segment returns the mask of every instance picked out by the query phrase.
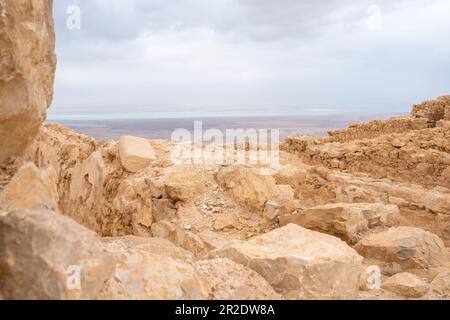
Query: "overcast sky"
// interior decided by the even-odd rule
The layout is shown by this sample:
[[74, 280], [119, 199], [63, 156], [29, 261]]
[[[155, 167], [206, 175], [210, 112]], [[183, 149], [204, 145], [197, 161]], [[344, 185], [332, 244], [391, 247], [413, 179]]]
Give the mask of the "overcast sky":
[[[57, 37], [58, 67], [52, 113], [85, 112], [204, 110], [299, 110], [303, 108], [392, 113], [408, 111], [412, 103], [450, 93], [450, 0], [167, 0], [55, 0], [54, 7]], [[78, 5], [81, 10], [81, 28], [70, 30], [67, 26], [69, 5]]]

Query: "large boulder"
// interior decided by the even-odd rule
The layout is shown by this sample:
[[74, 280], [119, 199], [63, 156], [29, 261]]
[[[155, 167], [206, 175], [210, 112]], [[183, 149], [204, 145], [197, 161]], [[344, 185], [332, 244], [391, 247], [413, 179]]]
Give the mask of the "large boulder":
[[[114, 271], [114, 264], [95, 233], [86, 229], [70, 219], [48, 210], [42, 209], [38, 210], [19, 210], [13, 211], [0, 219], [0, 291], [5, 299], [94, 299], [98, 297], [106, 280], [111, 277]], [[81, 277], [77, 278], [77, 270]], [[74, 286], [69, 286], [70, 282]]]
[[32, 163], [26, 163], [21, 167], [10, 182], [0, 194], [0, 208], [9, 211], [15, 209], [30, 209], [35, 206], [41, 206], [48, 209], [57, 210], [58, 206], [57, 178], [55, 170], [50, 165], [46, 168], [39, 169]]
[[22, 209], [0, 215], [0, 280], [0, 294], [6, 299], [183, 299], [207, 299], [210, 295], [208, 281], [199, 273], [194, 265], [193, 254], [163, 239], [136, 237], [108, 238], [100, 239], [97, 235], [68, 218], [49, 210], [26, 210]]
[[205, 260], [197, 262], [196, 265], [199, 270], [211, 285], [212, 297], [215, 300], [274, 300], [283, 298], [280, 294], [276, 293], [267, 281], [260, 275], [254, 271], [232, 261], [228, 259], [214, 259], [212, 260]]
[[19, 1], [15, 0], [0, 0], [0, 48], [1, 52], [0, 77], [0, 164], [9, 158], [21, 154], [37, 133], [46, 116], [47, 109], [52, 102], [54, 77], [56, 61], [56, 57], [54, 53], [55, 41], [52, 13], [52, 0]]
[[[241, 204], [248, 207], [262, 212], [265, 210], [266, 216], [271, 220], [278, 216], [288, 212], [293, 209], [294, 191], [291, 186], [285, 185], [276, 185], [275, 179], [271, 176], [262, 174], [260, 169], [242, 166], [230, 166], [221, 168], [217, 174], [217, 181], [224, 189], [229, 190], [233, 197]], [[266, 208], [266, 203], [270, 200], [269, 204]]]
[[400, 217], [399, 208], [395, 205], [388, 205], [373, 203], [356, 203], [352, 204], [340, 203], [338, 204], [330, 204], [311, 208], [306, 210], [297, 219], [298, 224], [306, 228], [334, 235], [351, 244], [357, 243], [366, 232], [377, 227], [390, 227], [398, 225]]
[[158, 239], [131, 237], [105, 239], [106, 247], [113, 257], [115, 262], [115, 274], [107, 282], [105, 292], [100, 298], [105, 299], [186, 300], [209, 299], [209, 283], [203, 279], [191, 262], [191, 254], [163, 239]]
[[382, 283], [382, 288], [390, 291], [404, 297], [411, 298], [419, 298], [425, 295], [429, 291], [430, 287], [427, 283], [415, 275], [410, 273], [399, 273], [389, 278]]
[[450, 295], [450, 269], [448, 269], [441, 272], [435, 277], [431, 283], [431, 287], [432, 291], [434, 294], [438, 294], [439, 296], [443, 296], [448, 298]]
[[370, 262], [381, 266], [385, 273], [398, 273], [407, 269], [438, 267], [448, 262], [448, 253], [442, 240], [434, 234], [418, 228], [406, 227], [400, 227], [396, 228], [392, 228], [386, 231], [369, 235], [363, 238], [354, 248]]
[[204, 178], [197, 173], [195, 166], [184, 165], [180, 165], [169, 168], [165, 172], [165, 177], [164, 182], [165, 186], [164, 190], [168, 198], [177, 201], [187, 202], [192, 201], [201, 196], [205, 192], [207, 191], [206, 182]]
[[144, 169], [150, 165], [152, 161], [156, 159], [155, 153], [153, 149], [148, 140], [139, 137], [129, 136], [122, 136], [120, 139], [118, 144], [121, 163], [126, 170], [133, 173], [139, 172], [139, 171]]
[[282, 294], [289, 299], [355, 299], [358, 294], [358, 285], [361, 268], [362, 258], [351, 248], [346, 243], [335, 237], [305, 229], [297, 225], [291, 224], [263, 235], [255, 237], [246, 242], [237, 242], [215, 251], [212, 255], [216, 257], [228, 258], [252, 269], [264, 277], [278, 293]]

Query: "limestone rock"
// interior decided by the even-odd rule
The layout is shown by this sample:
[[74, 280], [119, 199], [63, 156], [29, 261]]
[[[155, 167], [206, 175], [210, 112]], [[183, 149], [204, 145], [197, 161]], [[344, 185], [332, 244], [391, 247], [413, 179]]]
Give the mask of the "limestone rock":
[[392, 228], [386, 231], [369, 235], [363, 238], [355, 247], [358, 252], [367, 259], [381, 266], [383, 268], [390, 268], [390, 265], [399, 266], [389, 273], [398, 273], [404, 270], [420, 268], [438, 267], [448, 262], [448, 254], [443, 242], [439, 237], [434, 234], [421, 229], [409, 227], [400, 227], [396, 228]]
[[181, 250], [175, 252], [172, 244], [161, 239], [148, 239], [132, 237], [113, 239], [105, 239], [106, 247], [113, 257], [115, 262], [115, 274], [106, 284], [102, 299], [113, 299], [180, 300], [188, 300], [207, 299], [209, 295], [209, 285], [207, 281], [203, 280], [193, 265], [186, 259], [189, 255]]
[[171, 199], [154, 199], [153, 202], [153, 215], [155, 222], [158, 222], [164, 220], [170, 221], [176, 218], [177, 209], [174, 203]]
[[44, 169], [39, 169], [32, 163], [26, 163], [21, 167], [13, 178], [0, 195], [0, 207], [7, 211], [15, 209], [28, 209], [39, 205], [48, 209], [57, 210], [58, 205], [57, 179], [55, 170], [50, 166]]
[[158, 238], [165, 239], [178, 246], [187, 250], [192, 253], [197, 257], [202, 257], [206, 256], [209, 252], [208, 247], [198, 235], [186, 230], [183, 228], [169, 221], [164, 220], [159, 222], [155, 223], [151, 226], [152, 236]]
[[[51, 211], [41, 210], [15, 210], [0, 219], [0, 272], [0, 291], [5, 299], [96, 299], [103, 288], [104, 282], [113, 274], [114, 268], [113, 262], [107, 254], [95, 233], [89, 231], [68, 218]], [[79, 288], [77, 284], [76, 271], [80, 271]]]
[[284, 227], [251, 239], [246, 242], [235, 243], [214, 252], [212, 256], [228, 258], [252, 269], [264, 277], [276, 291], [291, 299], [355, 299], [358, 293], [358, 285], [362, 259], [353, 249], [339, 239], [331, 236], [308, 230], [293, 224]]
[[128, 171], [134, 173], [138, 172], [143, 169], [144, 169], [150, 165], [152, 161], [156, 159], [154, 151], [149, 142], [145, 139], [137, 137], [131, 136], [122, 136], [119, 141], [119, 150], [121, 162], [124, 168]]
[[174, 168], [170, 168], [166, 174], [167, 174], [165, 181], [165, 192], [169, 198], [175, 201], [189, 202], [197, 198], [206, 191], [205, 181], [198, 175], [192, 167], [186, 166], [175, 166]]
[[281, 205], [278, 201], [270, 200], [266, 202], [263, 214], [264, 217], [269, 220], [274, 220], [278, 217], [282, 216], [286, 216], [288, 213], [285, 206]]
[[54, 53], [55, 41], [52, 13], [52, 0], [36, 0], [32, 2], [11, 0], [0, 0], [0, 39], [1, 47], [0, 82], [0, 163], [23, 152], [27, 145], [33, 140], [46, 116], [47, 108], [51, 105], [53, 94], [53, 85], [56, 61], [56, 57]]
[[265, 203], [271, 198], [278, 196], [278, 190], [276, 186], [274, 178], [270, 176], [261, 175], [259, 171], [255, 168], [249, 168], [242, 166], [232, 166], [226, 167], [220, 169], [217, 175], [217, 180], [221, 186], [229, 190], [236, 200], [237, 199], [242, 204], [258, 210], [263, 211]]
[[444, 296], [448, 298], [450, 295], [450, 269], [449, 269], [440, 273], [435, 277], [431, 283], [431, 288], [433, 292], [441, 296]]
[[334, 235], [351, 244], [354, 244], [360, 240], [362, 235], [369, 230], [379, 226], [384, 227], [390, 227], [398, 225], [400, 216], [398, 207], [394, 205], [387, 205], [371, 203], [357, 203], [351, 204], [339, 203], [314, 207], [310, 209], [305, 210], [303, 214], [298, 218], [298, 223], [305, 228]]
[[221, 214], [216, 217], [214, 224], [214, 229], [217, 231], [223, 230], [227, 228], [235, 228], [239, 226], [239, 222], [237, 218], [234, 214]]
[[232, 261], [228, 259], [214, 259], [212, 260], [205, 260], [197, 262], [196, 266], [201, 273], [206, 277], [211, 285], [212, 290], [212, 299], [217, 300], [275, 300], [282, 299], [282, 296], [275, 292], [268, 282], [260, 275], [254, 271]]
[[385, 280], [382, 285], [382, 288], [390, 291], [402, 296], [409, 298], [418, 298], [423, 296], [427, 293], [429, 289], [429, 285], [421, 279], [414, 275], [410, 273], [399, 273]]

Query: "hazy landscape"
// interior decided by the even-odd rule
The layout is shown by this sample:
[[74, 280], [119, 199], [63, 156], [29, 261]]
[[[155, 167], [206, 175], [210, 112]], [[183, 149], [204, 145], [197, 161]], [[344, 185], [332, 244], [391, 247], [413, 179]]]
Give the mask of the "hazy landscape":
[[[146, 0], [109, 1], [99, 0], [0, 0], [0, 307], [9, 300], [167, 300], [161, 304], [143, 305], [150, 318], [161, 307], [169, 318], [216, 318], [218, 302], [235, 317], [250, 303], [259, 315], [303, 314], [306, 300], [450, 300], [450, 85], [449, 81], [450, 51], [450, 2], [446, 0], [377, 0], [317, 1], [295, 0], [196, 0], [174, 1]], [[261, 129], [252, 136], [258, 143], [248, 141], [245, 129]], [[317, 315], [324, 308], [336, 314], [337, 303], [330, 308], [312, 305]], [[342, 314], [366, 317], [350, 308]], [[269, 142], [267, 131], [280, 129], [280, 136], [271, 133]], [[28, 308], [13, 303], [14, 312]], [[371, 305], [375, 310], [385, 314], [385, 308]], [[195, 307], [198, 299], [204, 307]]]
[[[109, 118], [93, 120], [91, 119], [87, 120], [80, 116], [80, 120], [55, 120], [60, 119], [58, 116], [50, 117], [48, 121], [60, 123], [79, 132], [86, 134], [95, 138], [105, 140], [112, 139], [116, 140], [123, 135], [134, 135], [144, 137], [151, 139], [165, 139], [170, 140], [172, 133], [175, 129], [182, 128], [193, 131], [194, 121], [202, 121], [204, 130], [214, 128], [225, 132], [226, 129], [280, 129], [280, 139], [290, 135], [325, 136], [328, 131], [344, 127], [350, 123], [383, 118], [388, 118], [388, 115], [366, 115], [348, 114], [304, 116], [298, 115], [287, 115], [281, 116], [277, 115], [270, 117], [260, 115], [256, 116], [247, 115], [241, 116], [234, 115], [218, 117], [211, 116], [205, 117], [194, 115], [190, 118], [134, 119], [125, 120], [117, 119], [113, 120]], [[93, 117], [101, 118], [103, 115], [94, 115]], [[76, 118], [76, 115], [70, 118]]]

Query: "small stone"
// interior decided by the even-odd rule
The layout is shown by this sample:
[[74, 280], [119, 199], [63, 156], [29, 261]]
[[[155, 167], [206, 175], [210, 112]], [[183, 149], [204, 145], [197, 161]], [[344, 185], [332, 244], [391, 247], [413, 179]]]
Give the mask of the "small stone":
[[228, 228], [236, 228], [239, 224], [239, 222], [236, 216], [232, 214], [222, 214], [217, 216], [215, 221], [214, 224], [214, 228], [217, 232], [218, 231]]
[[390, 291], [402, 296], [409, 298], [418, 298], [424, 296], [429, 290], [429, 285], [421, 279], [414, 275], [410, 273], [399, 273], [389, 278], [382, 283], [382, 288]]

